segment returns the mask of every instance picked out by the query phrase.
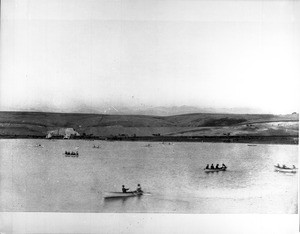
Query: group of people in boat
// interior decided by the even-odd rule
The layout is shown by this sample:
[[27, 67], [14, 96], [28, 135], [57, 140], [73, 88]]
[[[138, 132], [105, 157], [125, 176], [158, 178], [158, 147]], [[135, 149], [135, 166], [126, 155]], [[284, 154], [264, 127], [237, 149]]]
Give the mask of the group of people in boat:
[[71, 151], [73, 152], [67, 151], [65, 151], [65, 156], [67, 157], [71, 156], [72, 157], [78, 157], [79, 155], [78, 151], [75, 152]]
[[98, 146], [96, 146], [94, 145], [93, 148], [100, 148], [99, 144]]
[[[142, 189], [140, 184], [138, 184], [136, 190], [134, 191], [129, 191], [132, 192], [143, 193]], [[126, 192], [130, 189], [129, 188], [125, 188], [125, 185], [122, 185], [122, 192], [124, 193], [128, 193]]]
[[278, 162], [276, 166], [279, 168], [286, 169], [296, 169], [296, 166], [294, 165], [292, 165], [292, 168], [288, 167], [284, 164], [281, 166], [279, 164]]
[[222, 167], [219, 167], [219, 163], [218, 165], [217, 163], [215, 167], [214, 164], [213, 165], [212, 163], [210, 167], [208, 163], [205, 169], [226, 169], [227, 167], [223, 162]]

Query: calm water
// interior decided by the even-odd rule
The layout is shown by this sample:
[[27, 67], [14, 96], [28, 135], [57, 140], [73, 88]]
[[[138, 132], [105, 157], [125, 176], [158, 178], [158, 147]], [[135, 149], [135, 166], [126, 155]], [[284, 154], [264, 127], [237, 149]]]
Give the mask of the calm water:
[[[0, 140], [0, 193], [0, 211], [89, 212], [157, 212], [190, 213], [297, 213], [297, 174], [288, 175], [274, 172], [273, 164], [283, 163], [287, 165], [298, 164], [298, 146], [292, 145], [259, 145], [250, 147], [246, 144], [206, 143], [175, 143], [171, 145], [159, 143], [150, 143], [151, 147], [145, 147], [148, 142], [116, 142], [94, 141], [64, 140], [25, 140]], [[122, 183], [131, 189], [135, 189], [137, 183], [141, 183], [143, 190], [152, 194], [139, 197], [133, 197], [125, 199], [103, 199], [103, 193], [107, 191], [120, 191]], [[228, 167], [228, 171], [207, 174], [203, 170], [207, 163], [225, 163]], [[80, 154], [78, 158], [67, 157], [63, 154], [65, 150], [73, 151], [78, 150]], [[100, 149], [92, 148], [94, 145], [101, 145]], [[34, 147], [39, 143], [44, 147]]]

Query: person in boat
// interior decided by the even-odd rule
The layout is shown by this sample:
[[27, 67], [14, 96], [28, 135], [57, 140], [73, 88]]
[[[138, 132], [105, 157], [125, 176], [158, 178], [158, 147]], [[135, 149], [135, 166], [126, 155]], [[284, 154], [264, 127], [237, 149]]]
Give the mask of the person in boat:
[[208, 163], [205, 169], [209, 169], [209, 165]]
[[287, 168], [285, 164], [283, 164], [282, 168], [285, 168], [283, 169]]
[[215, 169], [213, 164], [212, 163], [210, 169]]
[[137, 187], [136, 192], [141, 193], [143, 192], [140, 184], [138, 184]]
[[216, 164], [216, 168], [215, 166], [216, 169], [220, 169], [219, 166], [219, 164]]
[[293, 169], [296, 169], [295, 165], [293, 165]]
[[222, 167], [223, 168], [227, 168], [227, 167], [223, 162]]
[[122, 192], [124, 193], [128, 193], [126, 192], [130, 189], [129, 188], [125, 188], [125, 187], [126, 186], [122, 185]]

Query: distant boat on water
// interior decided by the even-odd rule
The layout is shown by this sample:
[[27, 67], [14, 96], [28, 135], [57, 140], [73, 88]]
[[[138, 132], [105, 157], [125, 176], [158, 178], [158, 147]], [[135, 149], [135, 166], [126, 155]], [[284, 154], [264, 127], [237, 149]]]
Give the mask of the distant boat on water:
[[71, 151], [73, 152], [65, 151], [64, 155], [66, 156], [64, 157], [79, 157], [79, 155], [78, 151], [75, 152]]
[[227, 167], [221, 167], [223, 168], [219, 168], [209, 169], [211, 168], [207, 169], [204, 169], [206, 173], [213, 172], [226, 171]]
[[139, 196], [143, 195], [143, 192], [138, 192], [132, 191], [130, 192], [125, 192], [127, 193], [119, 192], [105, 192], [104, 197], [104, 198], [108, 199], [106, 198], [125, 198], [130, 197]]
[[248, 144], [248, 146], [258, 146], [255, 144]]
[[298, 169], [299, 168], [296, 168], [293, 164], [293, 167], [286, 167], [285, 165], [281, 166], [278, 164], [273, 166], [275, 167], [275, 171], [279, 172], [290, 173], [296, 173]]

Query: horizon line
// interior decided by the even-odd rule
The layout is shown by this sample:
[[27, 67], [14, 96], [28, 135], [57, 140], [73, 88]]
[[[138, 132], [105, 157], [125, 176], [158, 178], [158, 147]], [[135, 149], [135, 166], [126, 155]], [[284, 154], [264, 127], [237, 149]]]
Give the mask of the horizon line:
[[115, 115], [122, 116], [159, 116], [163, 117], [172, 116], [187, 115], [204, 114], [223, 115], [275, 115], [273, 116], [280, 115], [288, 115], [299, 114], [298, 112], [288, 113], [283, 114], [267, 113], [233, 113], [227, 112], [229, 113], [221, 112], [191, 112], [176, 114], [167, 115], [163, 115], [155, 114], [157, 115], [149, 114], [145, 114], [131, 113], [133, 114], [127, 113], [116, 113], [110, 114], [102, 113], [82, 112], [61, 112], [53, 111], [33, 110], [35, 111], [29, 110], [0, 110], [0, 113], [5, 112], [10, 113], [8, 112], [15, 113], [37, 113], [56, 114], [65, 114], [94, 115], [104, 115], [111, 116]]

